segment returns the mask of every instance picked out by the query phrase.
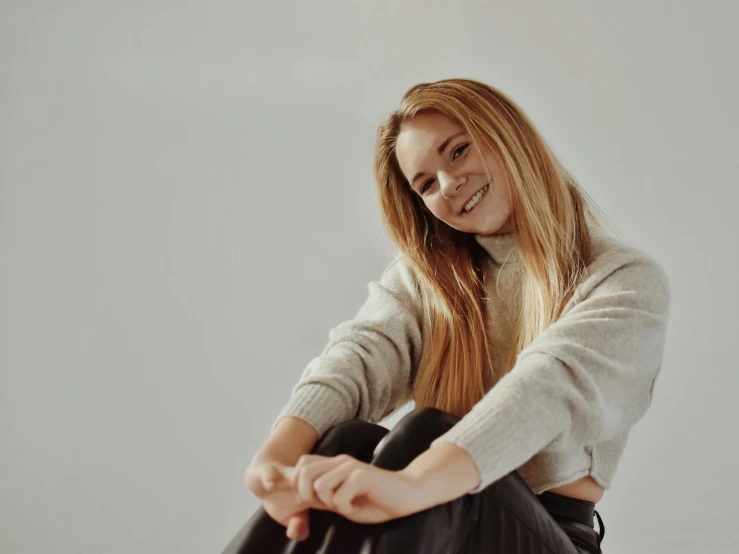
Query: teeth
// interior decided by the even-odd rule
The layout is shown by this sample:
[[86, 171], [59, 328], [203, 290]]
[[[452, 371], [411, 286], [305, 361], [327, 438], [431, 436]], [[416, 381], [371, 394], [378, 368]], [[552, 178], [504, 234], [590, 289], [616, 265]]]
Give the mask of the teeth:
[[488, 189], [490, 185], [487, 185], [482, 189], [469, 201], [467, 205], [465, 205], [464, 210], [466, 212], [470, 211], [479, 201]]

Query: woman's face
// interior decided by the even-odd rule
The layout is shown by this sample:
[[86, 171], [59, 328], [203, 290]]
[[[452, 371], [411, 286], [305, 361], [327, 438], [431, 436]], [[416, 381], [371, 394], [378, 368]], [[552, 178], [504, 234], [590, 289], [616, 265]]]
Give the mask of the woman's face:
[[[483, 152], [482, 158], [462, 125], [438, 112], [424, 112], [404, 125], [397, 138], [396, 155], [401, 169], [413, 192], [419, 195], [432, 214], [453, 228], [463, 232], [487, 235], [511, 232], [511, 211], [510, 188], [506, 173], [499, 157], [495, 152]], [[492, 182], [488, 183], [485, 164], [490, 172]]]

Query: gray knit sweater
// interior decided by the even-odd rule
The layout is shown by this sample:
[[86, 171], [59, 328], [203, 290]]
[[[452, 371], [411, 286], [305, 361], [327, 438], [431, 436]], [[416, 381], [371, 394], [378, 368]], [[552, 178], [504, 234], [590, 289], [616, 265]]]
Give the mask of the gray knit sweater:
[[[670, 285], [663, 267], [649, 255], [594, 228], [593, 233], [594, 256], [584, 278], [558, 320], [519, 353], [512, 371], [503, 376], [459, 423], [433, 443], [457, 444], [471, 455], [483, 478], [473, 494], [516, 469], [536, 494], [590, 476], [609, 489], [632, 426], [642, 418], [650, 405], [655, 381], [661, 369], [670, 301]], [[333, 328], [322, 354], [309, 363], [275, 423], [286, 414], [303, 419], [321, 434], [343, 420], [354, 418], [376, 422], [396, 409], [419, 363], [427, 328], [424, 300], [401, 255], [385, 271], [380, 279], [369, 284], [369, 296], [354, 318]], [[493, 352], [504, 352], [510, 336], [509, 314], [516, 306], [521, 265], [511, 235], [476, 237], [490, 257], [485, 269]]]

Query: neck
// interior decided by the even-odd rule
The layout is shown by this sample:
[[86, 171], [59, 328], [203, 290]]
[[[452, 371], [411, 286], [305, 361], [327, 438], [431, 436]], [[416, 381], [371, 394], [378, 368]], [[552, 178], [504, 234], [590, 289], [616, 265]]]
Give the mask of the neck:
[[517, 251], [515, 244], [515, 232], [502, 233], [498, 232], [496, 234], [490, 235], [475, 235], [476, 240], [485, 250], [496, 264], [501, 265], [505, 263], [511, 263], [518, 260]]

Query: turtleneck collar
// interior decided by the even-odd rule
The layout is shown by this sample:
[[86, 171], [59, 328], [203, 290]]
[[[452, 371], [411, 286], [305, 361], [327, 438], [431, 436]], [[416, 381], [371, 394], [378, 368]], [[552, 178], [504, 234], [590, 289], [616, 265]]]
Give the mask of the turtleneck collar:
[[490, 256], [495, 263], [499, 265], [516, 262], [519, 260], [517, 250], [514, 244], [515, 231], [510, 233], [484, 236], [479, 234], [475, 236], [476, 240]]

